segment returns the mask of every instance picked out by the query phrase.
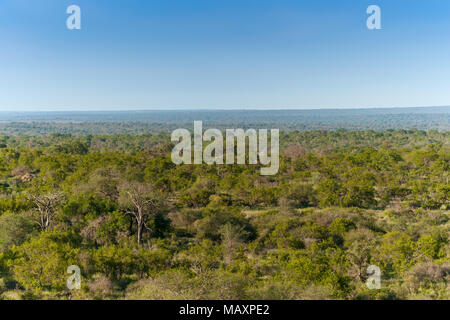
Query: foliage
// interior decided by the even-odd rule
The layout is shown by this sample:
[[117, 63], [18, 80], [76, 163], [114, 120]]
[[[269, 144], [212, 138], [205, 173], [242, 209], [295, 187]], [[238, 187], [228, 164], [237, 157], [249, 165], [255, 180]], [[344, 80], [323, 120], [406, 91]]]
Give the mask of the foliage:
[[[2, 136], [0, 154], [0, 298], [153, 299], [449, 299], [450, 222], [450, 152], [448, 132], [408, 130], [364, 131], [283, 131], [279, 175], [266, 177], [260, 175], [258, 166], [244, 165], [174, 165], [170, 159], [171, 146], [166, 135], [153, 134], [133, 135], [85, 135], [55, 134], [47, 136]], [[380, 266], [382, 274], [382, 290], [368, 290], [365, 285], [368, 265]], [[69, 265], [78, 265], [82, 273], [82, 289], [69, 292], [66, 286]]]

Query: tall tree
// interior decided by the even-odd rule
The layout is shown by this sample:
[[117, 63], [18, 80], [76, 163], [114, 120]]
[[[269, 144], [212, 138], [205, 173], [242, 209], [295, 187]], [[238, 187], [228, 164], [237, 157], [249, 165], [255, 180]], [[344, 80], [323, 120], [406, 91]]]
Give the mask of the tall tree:
[[163, 201], [163, 195], [150, 184], [134, 183], [127, 183], [120, 186], [119, 204], [123, 213], [132, 216], [136, 226], [138, 247], [142, 241], [142, 234], [144, 229], [152, 231], [151, 227], [149, 223], [165, 210], [165, 205]]
[[38, 224], [42, 231], [46, 231], [49, 230], [51, 224], [57, 212], [57, 207], [60, 205], [64, 198], [64, 195], [60, 192], [54, 191], [56, 192], [49, 192], [45, 194], [28, 194], [28, 200], [32, 202], [34, 207], [32, 213], [35, 222]]

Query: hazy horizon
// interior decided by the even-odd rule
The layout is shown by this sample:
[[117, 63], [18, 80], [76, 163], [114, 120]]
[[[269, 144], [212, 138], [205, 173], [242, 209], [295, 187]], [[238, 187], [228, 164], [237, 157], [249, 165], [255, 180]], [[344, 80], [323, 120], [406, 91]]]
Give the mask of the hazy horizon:
[[450, 107], [418, 107], [414, 108], [382, 108], [338, 109], [280, 109], [274, 110], [236, 109], [232, 110], [228, 109], [139, 110], [61, 111], [33, 111], [29, 112], [21, 111], [0, 112], [0, 134], [46, 134], [59, 132], [80, 134], [113, 133], [145, 133], [168, 132], [177, 128], [186, 127], [191, 127], [194, 121], [200, 120], [204, 121], [204, 127], [228, 128], [240, 127], [251, 128], [260, 128], [273, 127], [284, 131], [299, 130], [334, 130], [338, 129], [361, 130], [414, 129], [427, 130], [434, 129], [442, 131], [450, 129]]
[[82, 113], [97, 112], [134, 112], [157, 111], [317, 111], [324, 110], [322, 111], [339, 110], [376, 110], [380, 109], [385, 110], [394, 109], [443, 109], [450, 108], [450, 105], [442, 105], [438, 106], [411, 106], [391, 107], [387, 106], [375, 107], [333, 107], [311, 108], [305, 108], [261, 107], [231, 107], [213, 108], [203, 107], [191, 108], [169, 107], [141, 108], [106, 109], [108, 108], [97, 109], [93, 108], [87, 110], [82, 108], [78, 109], [73, 108], [63, 109], [58, 108], [52, 109], [43, 109], [39, 110], [33, 109], [21, 109], [17, 110], [9, 109], [0, 109], [0, 113], [44, 113], [59, 112], [63, 113], [68, 112], [78, 112]]

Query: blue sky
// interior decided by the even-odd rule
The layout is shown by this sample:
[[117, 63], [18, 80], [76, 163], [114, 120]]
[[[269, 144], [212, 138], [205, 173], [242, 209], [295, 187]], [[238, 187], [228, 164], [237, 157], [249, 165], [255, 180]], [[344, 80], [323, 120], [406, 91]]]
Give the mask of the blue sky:
[[[440, 0], [313, 0], [146, 0], [0, 0], [0, 111], [19, 110], [99, 110], [209, 108], [260, 108], [281, 109], [296, 108], [391, 107], [450, 105], [450, 1]], [[82, 30], [66, 29], [66, 8], [72, 4], [80, 5], [82, 13]], [[382, 30], [368, 30], [366, 26], [366, 8], [372, 4], [381, 6]]]

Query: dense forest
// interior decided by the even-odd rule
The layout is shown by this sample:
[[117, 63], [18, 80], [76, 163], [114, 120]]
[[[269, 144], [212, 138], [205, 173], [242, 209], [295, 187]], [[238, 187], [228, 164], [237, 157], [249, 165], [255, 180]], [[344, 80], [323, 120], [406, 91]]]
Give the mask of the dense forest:
[[[0, 136], [0, 299], [450, 299], [450, 131], [412, 130], [359, 131], [287, 130], [280, 135], [281, 153], [279, 174], [273, 176], [261, 176], [257, 165], [173, 165], [170, 155], [172, 146], [168, 133], [128, 134], [108, 134], [103, 135], [37, 134]], [[365, 283], [369, 264], [381, 268], [381, 289], [369, 290]], [[82, 283], [80, 290], [69, 290], [66, 285], [70, 265], [80, 266]]]

